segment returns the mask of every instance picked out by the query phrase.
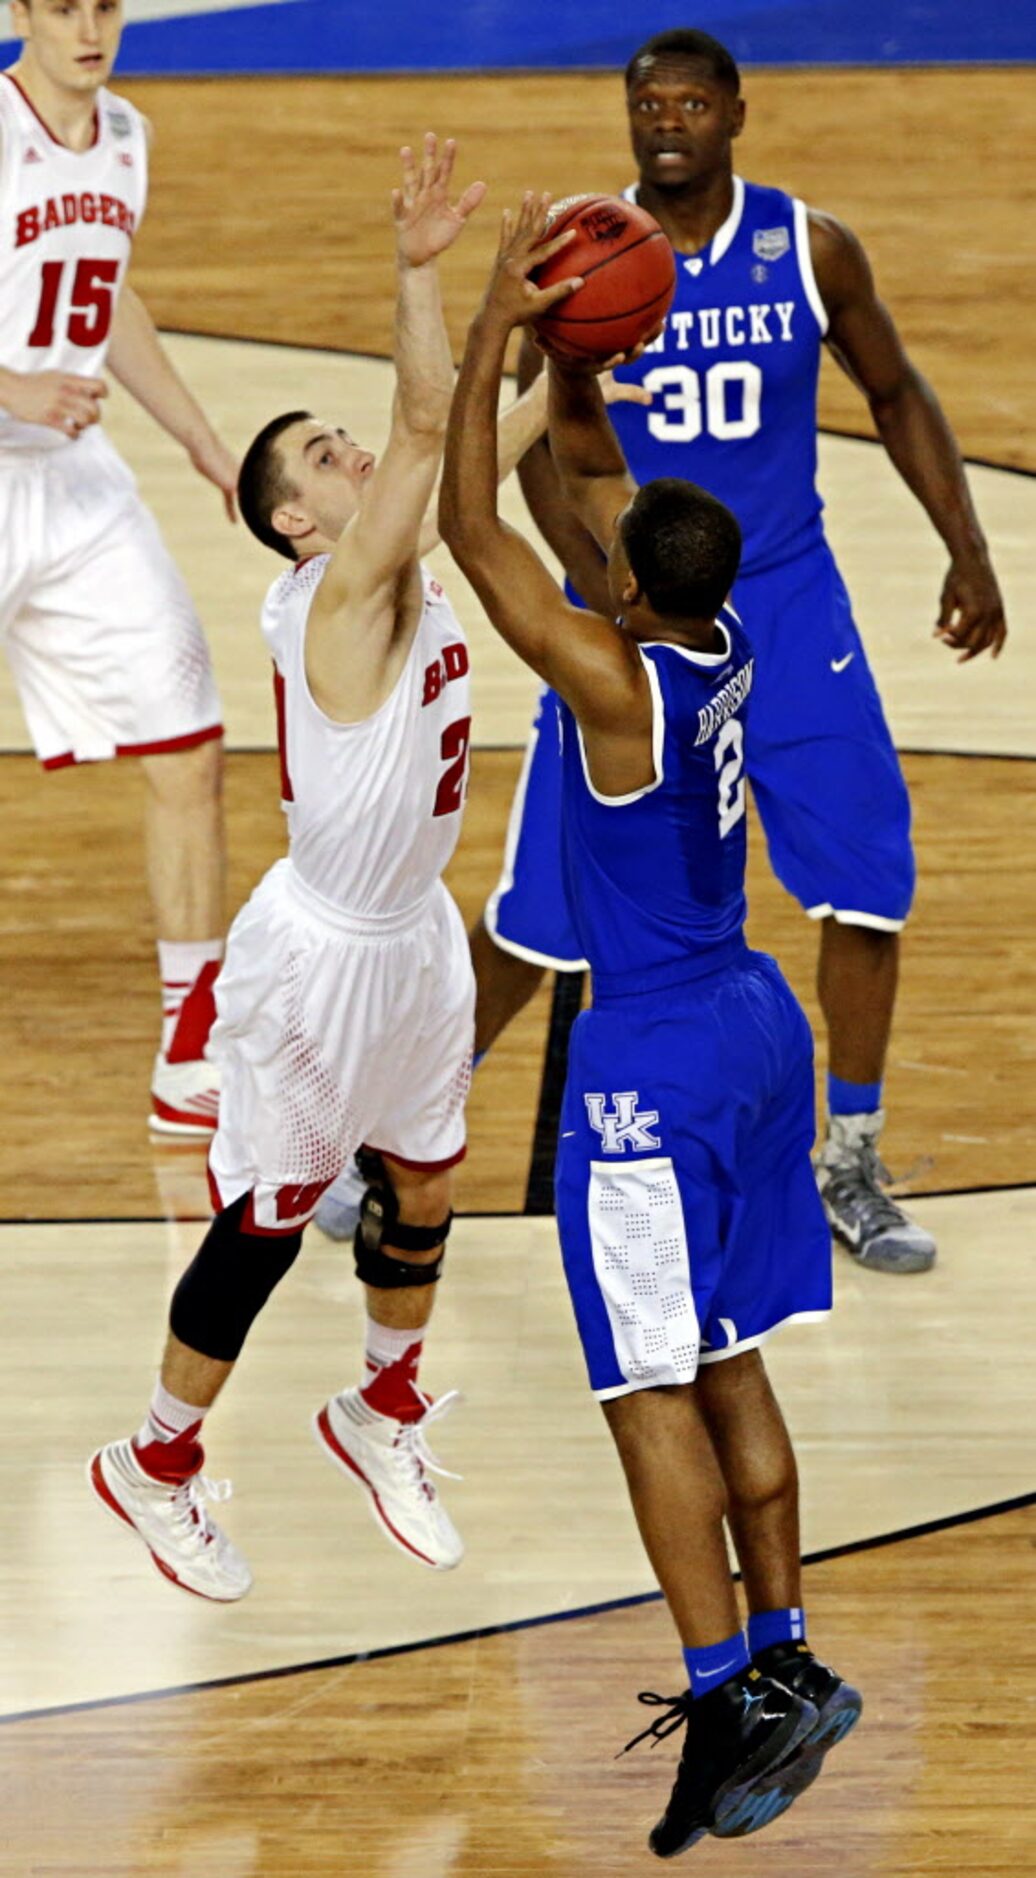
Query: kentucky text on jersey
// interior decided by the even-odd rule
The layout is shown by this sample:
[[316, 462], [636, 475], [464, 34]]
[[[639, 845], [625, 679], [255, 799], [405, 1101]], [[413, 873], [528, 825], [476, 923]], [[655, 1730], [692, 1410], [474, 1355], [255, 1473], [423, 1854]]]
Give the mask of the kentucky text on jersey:
[[[717, 349], [722, 343], [729, 347], [768, 345], [778, 342], [793, 343], [792, 325], [795, 309], [794, 301], [703, 307], [695, 311], [677, 311], [669, 315], [667, 323], [675, 335], [675, 351], [683, 352], [693, 349], [692, 335], [704, 350]], [[666, 350], [667, 339], [664, 331], [645, 350], [651, 354]]]
[[131, 237], [136, 227], [135, 215], [125, 202], [111, 195], [82, 191], [48, 198], [42, 203], [18, 211], [15, 226], [15, 247], [23, 247], [51, 231], [77, 223], [103, 225], [116, 228]]
[[709, 740], [729, 717], [735, 713], [747, 696], [752, 684], [754, 665], [754, 659], [749, 659], [723, 687], [714, 700], [698, 711], [698, 730], [695, 740], [696, 747]]

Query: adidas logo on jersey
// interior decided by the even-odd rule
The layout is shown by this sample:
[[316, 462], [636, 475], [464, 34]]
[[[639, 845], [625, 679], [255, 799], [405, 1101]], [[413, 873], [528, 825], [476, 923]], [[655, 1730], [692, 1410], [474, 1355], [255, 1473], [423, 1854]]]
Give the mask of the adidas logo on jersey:
[[33, 147], [31, 146], [26, 149], [23, 160], [23, 164], [35, 163], [39, 163], [43, 161], [41, 154]]

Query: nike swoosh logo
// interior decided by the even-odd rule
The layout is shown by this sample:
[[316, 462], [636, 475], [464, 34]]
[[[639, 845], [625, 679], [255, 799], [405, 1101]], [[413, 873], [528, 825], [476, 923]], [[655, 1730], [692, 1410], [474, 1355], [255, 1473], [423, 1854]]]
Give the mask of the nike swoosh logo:
[[697, 1672], [697, 1681], [714, 1679], [727, 1673], [737, 1666], [738, 1659], [730, 1659], [727, 1663], [714, 1670]]
[[855, 652], [851, 652], [843, 658], [838, 660], [831, 660], [831, 670], [835, 673], [840, 673], [845, 669], [855, 656]]

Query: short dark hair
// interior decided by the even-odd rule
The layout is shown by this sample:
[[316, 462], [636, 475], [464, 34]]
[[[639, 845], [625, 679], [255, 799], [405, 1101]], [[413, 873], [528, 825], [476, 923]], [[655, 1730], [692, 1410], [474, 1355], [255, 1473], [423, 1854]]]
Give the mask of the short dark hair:
[[297, 490], [285, 474], [276, 443], [283, 432], [293, 424], [313, 417], [309, 411], [294, 411], [272, 419], [258, 434], [246, 451], [239, 474], [237, 493], [242, 518], [253, 535], [266, 546], [289, 559], [297, 559], [292, 541], [271, 526], [271, 517], [277, 507], [297, 494]]
[[715, 81], [731, 89], [736, 96], [740, 91], [740, 74], [736, 61], [726, 47], [711, 35], [697, 29], [673, 29], [656, 34], [641, 45], [628, 62], [625, 73], [627, 91], [637, 79], [637, 68], [644, 60], [668, 58], [707, 65]]
[[729, 508], [702, 488], [681, 478], [658, 478], [642, 486], [621, 519], [622, 541], [634, 576], [653, 610], [665, 618], [712, 619], [730, 593], [740, 565], [742, 540], [740, 526]]

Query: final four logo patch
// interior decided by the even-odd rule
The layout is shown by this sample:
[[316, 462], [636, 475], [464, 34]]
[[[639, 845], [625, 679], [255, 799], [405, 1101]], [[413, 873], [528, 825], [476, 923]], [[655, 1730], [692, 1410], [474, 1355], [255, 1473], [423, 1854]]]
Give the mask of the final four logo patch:
[[762, 260], [772, 262], [781, 258], [790, 248], [790, 235], [788, 230], [784, 227], [767, 230], [756, 230], [753, 236], [753, 253]]

